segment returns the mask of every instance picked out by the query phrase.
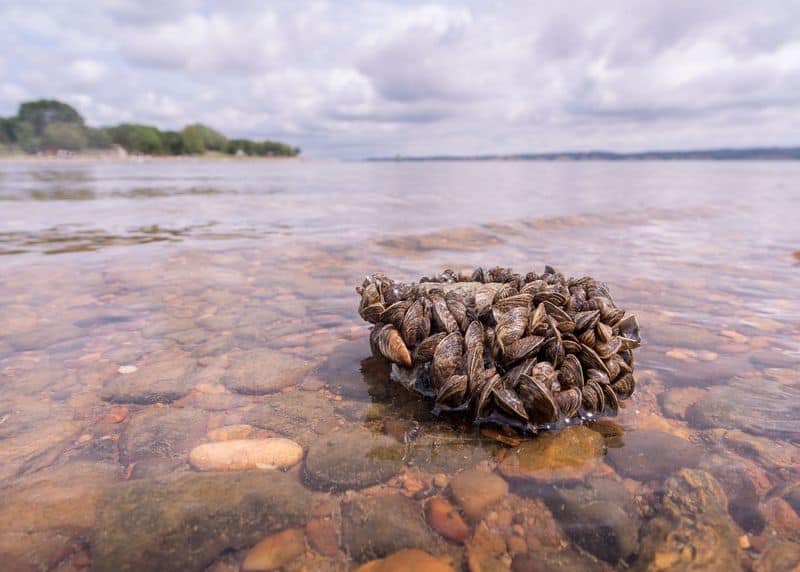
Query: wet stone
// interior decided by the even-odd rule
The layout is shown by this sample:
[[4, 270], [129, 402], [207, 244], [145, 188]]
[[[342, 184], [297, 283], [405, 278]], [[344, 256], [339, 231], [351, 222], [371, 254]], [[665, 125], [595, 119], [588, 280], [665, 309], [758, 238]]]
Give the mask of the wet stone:
[[762, 572], [785, 571], [797, 572], [800, 567], [800, 543], [784, 541], [776, 541], [769, 545], [763, 552], [753, 565], [754, 572]]
[[288, 439], [280, 438], [269, 438], [267, 439], [242, 439], [219, 442], [207, 443], [195, 447], [189, 454], [189, 461], [195, 469], [203, 471], [232, 471], [258, 469], [265, 470], [286, 469], [298, 463], [303, 458], [303, 450], [300, 445]]
[[358, 568], [355, 572], [403, 572], [407, 571], [422, 572], [454, 572], [454, 568], [451, 564], [420, 550], [412, 549], [406, 549], [396, 552], [387, 558], [374, 560], [367, 563]]
[[670, 434], [658, 431], [632, 431], [624, 434], [624, 446], [620, 448], [609, 449], [607, 459], [621, 475], [639, 480], [660, 479], [681, 468], [695, 468], [703, 457], [702, 449], [690, 442]]
[[749, 353], [749, 358], [752, 363], [759, 367], [772, 368], [798, 368], [800, 365], [800, 357], [775, 350], [757, 350]]
[[649, 521], [642, 534], [642, 549], [635, 568], [642, 570], [724, 570], [733, 572], [741, 569], [740, 563], [739, 532], [729, 514], [726, 496], [718, 482], [708, 473], [700, 470], [684, 469], [674, 474], [666, 480], [663, 500], [653, 519]]
[[444, 537], [455, 542], [462, 542], [468, 537], [470, 530], [468, 525], [464, 521], [453, 506], [446, 500], [440, 497], [431, 498], [426, 506], [426, 516], [431, 527]]
[[659, 403], [664, 414], [669, 417], [679, 419], [684, 419], [687, 409], [705, 396], [706, 392], [702, 389], [694, 387], [688, 387], [684, 388], [674, 388], [659, 395]]
[[683, 347], [705, 349], [709, 350], [714, 348], [718, 344], [723, 343], [723, 338], [715, 333], [699, 327], [680, 324], [672, 324], [660, 323], [656, 326], [648, 329], [646, 341], [651, 344], [669, 347]]
[[195, 367], [194, 360], [187, 358], [177, 358], [171, 360], [144, 364], [139, 367], [136, 372], [125, 374], [118, 374], [106, 383], [102, 391], [101, 395], [104, 400], [116, 403], [129, 403], [142, 404], [169, 403], [186, 395], [190, 389], [190, 377]]
[[193, 571], [203, 570], [225, 551], [246, 548], [261, 540], [264, 534], [304, 525], [310, 515], [311, 503], [309, 493], [290, 476], [281, 472], [256, 472], [193, 474], [170, 481], [143, 480], [122, 484], [111, 491], [101, 504], [91, 540], [93, 559], [93, 570], [115, 572], [128, 570]]
[[415, 548], [428, 551], [432, 549], [433, 541], [419, 505], [401, 494], [391, 494], [382, 496], [362, 498], [343, 503], [342, 508], [342, 536], [343, 544], [349, 554], [358, 562], [383, 557], [405, 548]]
[[289, 354], [267, 349], [253, 349], [231, 358], [231, 363], [222, 379], [223, 383], [232, 391], [249, 395], [262, 395], [279, 391], [284, 388], [299, 384], [310, 370], [310, 364]]
[[588, 555], [571, 549], [565, 549], [560, 551], [540, 551], [535, 554], [525, 554], [514, 557], [511, 566], [511, 572], [560, 572], [564, 571], [577, 572], [593, 572], [603, 569], [601, 563]]
[[333, 401], [319, 394], [301, 391], [267, 396], [244, 413], [244, 421], [254, 426], [267, 431], [271, 434], [276, 434], [288, 437], [307, 447], [318, 439], [318, 432], [327, 421], [333, 417], [334, 413]]
[[292, 528], [267, 537], [250, 549], [243, 562], [241, 568], [242, 572], [257, 572], [275, 570], [289, 563], [304, 553], [305, 549], [305, 541], [302, 529]]
[[739, 429], [752, 434], [795, 439], [800, 437], [800, 425], [797, 421], [800, 416], [800, 407], [796, 398], [800, 375], [795, 372], [794, 379], [780, 376], [776, 374], [786, 370], [768, 370], [763, 377], [749, 378], [734, 378], [728, 386], [711, 387], [706, 396], [687, 409], [686, 418], [692, 426], [703, 429]]
[[493, 473], [489, 473], [475, 469], [471, 469], [458, 474], [450, 481], [450, 487], [453, 498], [462, 508], [467, 516], [473, 520], [479, 520], [486, 510], [506, 496], [509, 490], [508, 485], [504, 479]]
[[507, 456], [500, 465], [500, 472], [508, 478], [526, 478], [550, 481], [581, 479], [596, 469], [605, 449], [603, 437], [597, 432], [583, 426], [573, 426], [551, 433], [545, 433], [524, 442]]
[[559, 489], [558, 506], [551, 506], [563, 528], [576, 544], [598, 557], [612, 564], [630, 557], [637, 549], [639, 518], [635, 505], [621, 482], [605, 478], [595, 478], [571, 488]]
[[357, 489], [385, 481], [399, 472], [401, 467], [404, 447], [388, 436], [373, 433], [363, 428], [354, 428], [336, 431], [323, 436], [311, 444], [307, 453], [304, 468], [304, 478], [307, 483], [317, 489], [332, 490]]
[[192, 409], [180, 409], [166, 407], [143, 410], [132, 417], [122, 436], [121, 443], [121, 461], [127, 465], [135, 464], [133, 475], [134, 478], [161, 475], [169, 472], [187, 462], [189, 451], [202, 440], [206, 432], [208, 416], [203, 412]]

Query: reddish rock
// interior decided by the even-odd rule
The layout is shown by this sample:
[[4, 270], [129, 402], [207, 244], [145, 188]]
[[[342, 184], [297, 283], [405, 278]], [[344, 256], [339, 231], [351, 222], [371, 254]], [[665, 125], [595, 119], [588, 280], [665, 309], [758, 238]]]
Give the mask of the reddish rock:
[[311, 519], [306, 527], [306, 532], [309, 542], [314, 550], [325, 556], [335, 556], [339, 551], [339, 541], [337, 529], [333, 521], [324, 519]]
[[427, 503], [426, 512], [427, 519], [431, 527], [447, 539], [457, 542], [463, 542], [469, 535], [470, 531], [469, 527], [451, 504], [446, 500], [440, 497], [434, 497]]

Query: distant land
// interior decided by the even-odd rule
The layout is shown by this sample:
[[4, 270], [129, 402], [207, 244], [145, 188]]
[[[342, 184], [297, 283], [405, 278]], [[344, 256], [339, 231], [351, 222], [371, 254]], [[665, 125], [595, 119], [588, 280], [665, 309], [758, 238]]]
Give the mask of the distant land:
[[215, 129], [198, 123], [188, 125], [179, 131], [161, 130], [154, 126], [134, 123], [124, 123], [114, 126], [96, 127], [88, 126], [80, 113], [70, 105], [56, 100], [43, 99], [21, 103], [17, 115], [10, 117], [0, 117], [0, 157], [24, 154], [39, 156], [81, 155], [110, 153], [155, 156], [200, 156], [210, 153], [240, 156], [273, 157], [293, 157], [300, 154], [300, 149], [282, 142], [268, 140], [230, 139]]
[[366, 161], [389, 161], [410, 162], [433, 161], [624, 161], [651, 160], [712, 160], [727, 161], [750, 160], [800, 160], [800, 147], [753, 147], [749, 148], [729, 148], [694, 150], [651, 151], [624, 153], [605, 151], [585, 151], [481, 155], [445, 155], [381, 157], [367, 158]]

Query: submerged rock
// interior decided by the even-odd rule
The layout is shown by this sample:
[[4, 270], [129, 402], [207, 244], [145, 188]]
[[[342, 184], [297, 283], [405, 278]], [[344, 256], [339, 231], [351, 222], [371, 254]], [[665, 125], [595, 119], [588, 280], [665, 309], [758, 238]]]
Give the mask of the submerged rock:
[[309, 447], [304, 466], [304, 479], [314, 488], [330, 490], [357, 489], [385, 481], [399, 472], [402, 465], [403, 446], [388, 436], [373, 433], [362, 428], [340, 430], [321, 437]]
[[231, 358], [231, 363], [221, 380], [230, 390], [239, 393], [251, 395], [262, 395], [279, 391], [284, 388], [298, 384], [311, 369], [310, 364], [292, 355], [269, 349], [253, 349]]
[[127, 426], [120, 441], [121, 461], [126, 465], [134, 465], [133, 478], [162, 475], [171, 471], [188, 460], [189, 451], [202, 440], [206, 432], [208, 416], [205, 412], [192, 409], [181, 409], [165, 407], [144, 410], [133, 416]]
[[454, 568], [451, 564], [420, 550], [412, 549], [405, 549], [396, 552], [387, 558], [374, 560], [367, 563], [358, 568], [355, 572], [403, 572], [407, 571], [422, 572], [454, 572]]
[[269, 470], [274, 469], [286, 469], [298, 463], [303, 457], [303, 448], [292, 440], [281, 438], [269, 438], [267, 439], [243, 439], [201, 444], [193, 449], [189, 455], [189, 460], [193, 467], [202, 471], [233, 471], [253, 469]]
[[796, 397], [800, 381], [800, 374], [783, 370], [769, 370], [761, 377], [749, 378], [737, 377], [725, 386], [716, 386], [709, 389], [706, 396], [687, 409], [686, 418], [692, 426], [704, 429], [739, 429], [757, 435], [795, 439], [800, 438], [800, 406]]
[[630, 431], [624, 435], [624, 447], [609, 449], [607, 457], [609, 461], [621, 475], [639, 480], [660, 479], [681, 468], [693, 468], [697, 466], [702, 458], [703, 452], [700, 447], [684, 439], [659, 431]]
[[254, 546], [247, 554], [241, 566], [242, 572], [255, 572], [275, 570], [287, 564], [304, 553], [305, 549], [305, 539], [302, 529], [292, 528], [267, 537]]
[[600, 558], [613, 564], [630, 557], [636, 551], [638, 544], [639, 517], [632, 499], [621, 482], [605, 478], [591, 479], [575, 487], [559, 489], [559, 506], [550, 507], [559, 517], [559, 521], [566, 532], [578, 545]]
[[342, 504], [342, 539], [344, 547], [356, 561], [361, 562], [371, 559], [383, 557], [405, 548], [415, 548], [431, 552], [433, 541], [419, 505], [401, 494], [390, 494], [383, 496], [361, 498]]
[[301, 526], [308, 520], [311, 504], [310, 494], [290, 476], [280, 472], [252, 472], [213, 474], [192, 474], [172, 481], [140, 480], [118, 485], [104, 498], [98, 509], [98, 518], [91, 537], [92, 570], [116, 572], [147, 570], [186, 572], [203, 570], [224, 551], [246, 548], [261, 540], [264, 534]]
[[581, 479], [596, 469], [600, 458], [605, 452], [604, 440], [600, 434], [584, 426], [573, 426], [554, 433], [545, 433], [523, 443], [508, 454], [499, 467], [502, 474], [509, 478], [526, 478], [550, 481]]
[[135, 372], [126, 374], [120, 373], [107, 382], [101, 393], [102, 399], [116, 403], [133, 403], [140, 404], [169, 403], [186, 395], [191, 388], [190, 377], [195, 368], [194, 360], [187, 358], [177, 358], [171, 360], [141, 365]]
[[708, 473], [700, 470], [684, 469], [672, 475], [665, 483], [664, 498], [653, 519], [648, 523], [643, 532], [641, 552], [635, 569], [651, 571], [666, 570], [672, 571], [713, 569], [734, 572], [741, 569], [740, 560], [739, 531], [728, 513], [727, 498], [719, 483]]
[[509, 488], [505, 480], [495, 474], [472, 469], [458, 474], [450, 481], [450, 487], [453, 498], [462, 508], [467, 516], [474, 521], [479, 520], [485, 511], [508, 494]]

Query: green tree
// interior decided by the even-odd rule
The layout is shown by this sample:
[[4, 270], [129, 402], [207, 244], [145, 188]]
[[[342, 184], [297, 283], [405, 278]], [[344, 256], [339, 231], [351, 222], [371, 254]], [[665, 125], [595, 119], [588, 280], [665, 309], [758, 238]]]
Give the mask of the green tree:
[[88, 144], [88, 137], [85, 128], [81, 125], [73, 123], [65, 123], [57, 122], [46, 125], [43, 132], [41, 142], [42, 147], [48, 149], [61, 149], [73, 151], [77, 151], [86, 148]]
[[154, 154], [163, 154], [165, 150], [159, 130], [155, 127], [138, 124], [123, 124], [113, 127], [107, 129], [113, 142], [122, 146], [129, 152], [133, 153]]
[[181, 136], [183, 140], [183, 144], [184, 152], [188, 154], [203, 154], [206, 149], [201, 128], [197, 125], [191, 125], [184, 128], [181, 132]]
[[222, 151], [224, 150], [228, 140], [223, 134], [207, 126], [198, 123], [186, 126], [185, 130], [190, 129], [194, 132], [199, 133], [202, 138], [204, 148], [207, 150], [218, 151]]
[[47, 126], [52, 123], [71, 123], [86, 126], [82, 117], [71, 105], [55, 100], [42, 100], [21, 103], [17, 116], [19, 120], [28, 122], [32, 124], [36, 136], [41, 136]]
[[175, 131], [166, 131], [161, 133], [162, 143], [167, 153], [171, 155], [181, 155], [185, 153], [184, 142], [182, 135]]
[[89, 148], [102, 149], [106, 149], [110, 147], [113, 142], [110, 134], [107, 129], [101, 128], [93, 128], [87, 128], [88, 144]]
[[36, 135], [34, 127], [32, 123], [16, 118], [12, 118], [11, 131], [13, 140], [20, 148], [26, 152], [32, 153], [38, 150], [40, 143], [40, 138]]

